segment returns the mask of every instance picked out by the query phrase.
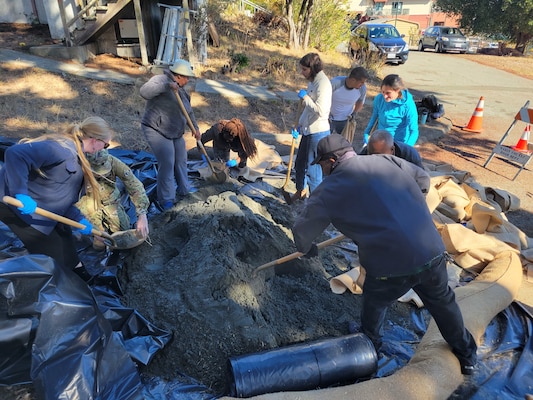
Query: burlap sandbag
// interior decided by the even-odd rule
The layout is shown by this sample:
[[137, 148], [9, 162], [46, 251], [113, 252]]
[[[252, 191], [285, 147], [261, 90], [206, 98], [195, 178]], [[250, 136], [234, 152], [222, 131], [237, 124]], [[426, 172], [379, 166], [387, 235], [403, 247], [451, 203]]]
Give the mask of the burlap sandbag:
[[352, 142], [354, 138], [356, 127], [356, 121], [354, 118], [350, 118], [347, 122], [341, 134], [349, 143], [353, 143]]
[[342, 274], [330, 279], [330, 288], [334, 294], [341, 294], [348, 290], [353, 294], [362, 294], [362, 289], [364, 281], [366, 275], [366, 271], [360, 266], [356, 266], [346, 273]]

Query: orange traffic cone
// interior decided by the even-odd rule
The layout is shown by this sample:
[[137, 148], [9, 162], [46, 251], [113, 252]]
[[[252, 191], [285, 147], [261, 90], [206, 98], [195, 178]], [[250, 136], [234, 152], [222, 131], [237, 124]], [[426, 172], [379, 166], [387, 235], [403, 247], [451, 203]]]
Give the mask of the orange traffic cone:
[[530, 125], [528, 124], [524, 130], [524, 131], [521, 137], [515, 146], [512, 146], [512, 149], [516, 151], [525, 152], [529, 152], [528, 145], [530, 133]]
[[469, 132], [480, 133], [482, 132], [483, 106], [484, 108], [484, 98], [480, 96], [480, 99], [477, 105], [467, 126], [461, 129]]

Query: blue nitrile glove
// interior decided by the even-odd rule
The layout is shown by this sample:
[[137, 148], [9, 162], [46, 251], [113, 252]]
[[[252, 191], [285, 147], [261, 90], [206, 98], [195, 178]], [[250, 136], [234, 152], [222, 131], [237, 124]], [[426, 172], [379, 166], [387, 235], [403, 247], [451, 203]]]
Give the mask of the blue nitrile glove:
[[204, 154], [201, 155], [202, 160], [206, 163], [208, 163], [206, 158]]
[[30, 214], [34, 213], [37, 207], [37, 203], [35, 201], [31, 196], [23, 194], [16, 194], [15, 197], [18, 200], [22, 203], [22, 207], [18, 207], [18, 208], [21, 212], [21, 214]]
[[364, 143], [364, 144], [368, 144], [369, 136], [369, 134], [364, 134], [364, 139], [363, 137]]
[[78, 229], [79, 232], [85, 235], [88, 235], [92, 233], [93, 226], [92, 225], [87, 219], [83, 218], [82, 220], [78, 221], [80, 224], [85, 225], [85, 228], [83, 229]]
[[302, 99], [307, 95], [307, 91], [305, 89], [301, 89], [298, 93], [298, 97], [301, 99]]
[[294, 128], [291, 129], [291, 134], [294, 139], [297, 140], [299, 136], [299, 130]]
[[236, 167], [237, 165], [237, 160], [235, 159], [231, 159], [226, 162], [226, 166], [231, 167]]

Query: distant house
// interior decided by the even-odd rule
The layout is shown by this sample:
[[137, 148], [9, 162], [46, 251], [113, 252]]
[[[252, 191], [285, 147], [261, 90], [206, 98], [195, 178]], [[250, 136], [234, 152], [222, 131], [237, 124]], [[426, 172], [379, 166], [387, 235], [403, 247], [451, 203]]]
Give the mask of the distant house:
[[354, 16], [358, 14], [362, 16], [366, 15], [372, 19], [388, 19], [395, 18], [416, 23], [422, 32], [428, 27], [435, 25], [458, 26], [458, 19], [441, 12], [434, 6], [435, 0], [406, 0], [402, 1], [380, 0], [352, 0], [348, 2], [348, 12]]

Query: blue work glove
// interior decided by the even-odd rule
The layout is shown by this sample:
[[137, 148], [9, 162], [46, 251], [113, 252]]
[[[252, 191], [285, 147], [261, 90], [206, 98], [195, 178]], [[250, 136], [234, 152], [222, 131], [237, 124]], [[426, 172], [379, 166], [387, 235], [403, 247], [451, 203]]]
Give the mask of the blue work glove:
[[22, 194], [16, 194], [15, 197], [18, 200], [22, 203], [22, 207], [18, 207], [18, 210], [20, 210], [22, 215], [23, 214], [30, 214], [34, 213], [37, 207], [37, 203], [35, 201], [31, 196]]
[[231, 167], [236, 167], [237, 165], [237, 160], [235, 159], [231, 159], [226, 162], [226, 166]]
[[301, 89], [298, 93], [298, 97], [301, 99], [302, 99], [307, 95], [307, 91], [305, 89]]
[[369, 136], [369, 134], [364, 134], [364, 139], [363, 137], [364, 143], [364, 144], [368, 144]]
[[87, 219], [83, 218], [82, 220], [78, 221], [80, 224], [85, 225], [85, 228], [83, 229], [77, 229], [79, 232], [85, 235], [88, 235], [92, 233], [93, 226], [92, 225]]
[[292, 128], [291, 130], [291, 134], [294, 139], [297, 140], [299, 136], [300, 132], [299, 133], [299, 129]]

